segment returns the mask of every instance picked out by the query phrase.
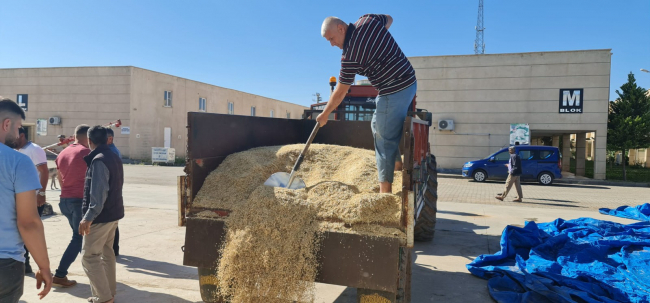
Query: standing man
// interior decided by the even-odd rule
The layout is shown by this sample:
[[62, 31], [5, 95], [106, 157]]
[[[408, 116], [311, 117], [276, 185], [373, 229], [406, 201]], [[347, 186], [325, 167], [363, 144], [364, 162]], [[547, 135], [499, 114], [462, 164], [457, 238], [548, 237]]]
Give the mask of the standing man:
[[[24, 127], [19, 127], [19, 136], [16, 149], [21, 153], [27, 156], [31, 159], [37, 170], [40, 183], [42, 187], [36, 192], [37, 196], [37, 208], [39, 216], [42, 215], [46, 201], [46, 189], [49, 178], [49, 171], [47, 165], [47, 160], [45, 152], [40, 146], [28, 140], [28, 134]], [[33, 273], [30, 263], [29, 250], [25, 247], [25, 274], [29, 274]]]
[[522, 202], [523, 195], [520, 181], [520, 177], [522, 173], [522, 167], [520, 155], [516, 154], [515, 146], [510, 146], [509, 149], [510, 157], [508, 165], [507, 163], [509, 173], [506, 182], [506, 186], [504, 191], [501, 196], [496, 196], [495, 198], [501, 201], [505, 199], [514, 183], [518, 196], [513, 202]]
[[88, 301], [93, 302], [114, 302], [114, 297], [116, 293], [116, 261], [114, 252], [112, 247], [116, 228], [119, 220], [124, 217], [124, 212], [122, 192], [123, 180], [123, 169], [121, 160], [110, 149], [107, 144], [108, 138], [106, 128], [99, 126], [93, 126], [88, 131], [89, 146], [92, 152], [84, 158], [88, 167], [86, 173], [82, 208], [83, 218], [79, 226], [79, 232], [84, 237], [82, 247], [82, 264], [90, 282], [92, 296]]
[[[113, 151], [121, 160], [121, 154], [120, 152], [114, 144], [113, 142], [114, 138], [114, 131], [110, 128], [106, 128], [107, 133], [108, 137], [108, 145], [111, 151]], [[115, 256], [119, 256], [119, 227], [117, 227], [115, 233], [113, 248], [115, 255]]]
[[36, 170], [28, 157], [11, 149], [18, 145], [19, 130], [26, 115], [19, 105], [11, 100], [0, 97], [0, 302], [7, 303], [17, 303], [23, 294], [24, 278], [25, 245], [31, 250], [33, 258], [39, 269], [36, 274], [37, 288], [44, 282], [44, 289], [38, 294], [41, 299], [47, 295], [51, 289], [52, 279], [43, 226], [37, 211], [36, 200], [36, 190], [41, 188]]
[[408, 107], [415, 95], [417, 88], [417, 83], [414, 70], [406, 57], [388, 30], [393, 22], [392, 16], [386, 15], [368, 14], [361, 17], [354, 23], [347, 24], [337, 17], [329, 17], [324, 20], [321, 30], [321, 35], [329, 41], [331, 45], [342, 49], [341, 66], [339, 84], [331, 95], [326, 107], [316, 119], [321, 127], [326, 125], [329, 114], [338, 107], [347, 93], [349, 88], [354, 82], [355, 74], [366, 76], [371, 83], [380, 92], [375, 100], [376, 108], [371, 123], [374, 139], [380, 189], [381, 193], [392, 193], [392, 183], [396, 162], [401, 162], [398, 148], [401, 138], [403, 124], [407, 115]]
[[60, 287], [71, 287], [77, 284], [77, 281], [67, 279], [68, 269], [81, 251], [83, 238], [79, 232], [79, 225], [82, 218], [82, 205], [85, 177], [87, 165], [84, 159], [89, 153], [87, 133], [90, 126], [83, 124], [76, 127], [75, 132], [75, 139], [74, 143], [65, 148], [58, 156], [55, 162], [59, 172], [58, 176], [61, 187], [60, 203], [59, 204], [61, 212], [66, 216], [73, 231], [72, 238], [65, 251], [55, 272], [53, 280], [53, 285]]

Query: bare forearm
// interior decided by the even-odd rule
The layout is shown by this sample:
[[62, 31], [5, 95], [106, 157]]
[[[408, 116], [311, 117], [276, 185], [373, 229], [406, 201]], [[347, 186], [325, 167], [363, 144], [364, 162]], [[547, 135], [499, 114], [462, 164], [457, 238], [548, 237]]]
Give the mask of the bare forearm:
[[330, 97], [330, 98], [323, 112], [324, 114], [328, 115], [335, 110], [340, 104], [343, 100], [348, 91], [349, 85], [339, 84]]
[[62, 176], [60, 171], [58, 171], [57, 175], [57, 179], [60, 185], [62, 186], [63, 182], [62, 180]]
[[32, 257], [40, 269], [46, 268], [49, 269], [50, 265], [44, 233], [44, 228], [42, 222], [38, 216], [33, 216], [35, 219], [25, 223], [19, 223], [18, 226], [19, 232]]
[[44, 164], [37, 167], [37, 168], [39, 172], [40, 182], [43, 190], [45, 190], [47, 188], [47, 184], [49, 180], [49, 171], [47, 167], [48, 166]]

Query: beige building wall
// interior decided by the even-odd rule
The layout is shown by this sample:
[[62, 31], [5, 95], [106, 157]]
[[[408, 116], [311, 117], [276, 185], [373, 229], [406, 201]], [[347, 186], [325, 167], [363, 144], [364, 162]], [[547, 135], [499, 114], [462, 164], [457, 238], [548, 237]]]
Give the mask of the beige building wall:
[[[37, 119], [46, 119], [57, 116], [61, 118], [61, 125], [47, 125], [47, 134], [43, 136], [34, 136], [31, 140], [40, 145], [44, 146], [58, 142], [57, 135], [63, 135], [68, 136], [73, 135], [75, 127], [80, 124], [97, 125], [107, 124], [120, 118], [127, 126], [130, 122], [130, 113], [129, 108], [131, 85], [130, 77], [131, 67], [75, 67], [73, 68], [36, 68], [14, 69], [0, 69], [0, 96], [6, 97], [16, 101], [18, 94], [28, 94], [28, 108], [24, 125], [35, 127]], [[121, 150], [128, 150], [127, 142], [116, 131], [116, 146]]]
[[[436, 128], [431, 130], [430, 139], [432, 151], [437, 157], [438, 165], [442, 170], [459, 171], [466, 161], [481, 159], [509, 144], [509, 124], [514, 123], [529, 123], [532, 137], [590, 132], [595, 132], [595, 178], [604, 179], [605, 175], [607, 118], [611, 56], [610, 50], [576, 51], [453, 56], [413, 57], [408, 58], [415, 69], [418, 80], [417, 106], [433, 113], [434, 124], [439, 120], [454, 120], [455, 131], [441, 131]], [[584, 88], [584, 110], [582, 114], [559, 114], [559, 89]]]
[[[61, 125], [47, 125], [47, 135], [32, 138], [35, 143], [44, 146], [58, 142], [57, 136], [62, 134], [68, 136], [72, 135], [76, 126], [80, 124], [101, 125], [120, 119], [123, 127], [130, 127], [130, 134], [122, 134], [121, 129], [115, 129], [115, 143], [124, 158], [139, 159], [151, 159], [151, 147], [164, 147], [164, 128], [171, 128], [170, 146], [176, 149], [177, 157], [185, 157], [186, 123], [188, 111], [199, 111], [199, 97], [206, 99], [206, 112], [228, 114], [228, 102], [234, 103], [234, 115], [251, 115], [251, 106], [256, 106], [256, 116], [269, 117], [272, 109], [276, 118], [286, 118], [289, 112], [292, 119], [300, 119], [306, 107], [273, 99], [156, 72], [129, 66], [124, 67], [95, 67], [0, 69], [0, 95], [16, 101], [18, 94], [28, 94], [28, 108], [25, 125], [35, 127], [36, 119], [45, 119], [56, 116], [61, 117]], [[164, 91], [172, 91], [172, 107], [165, 107]]]

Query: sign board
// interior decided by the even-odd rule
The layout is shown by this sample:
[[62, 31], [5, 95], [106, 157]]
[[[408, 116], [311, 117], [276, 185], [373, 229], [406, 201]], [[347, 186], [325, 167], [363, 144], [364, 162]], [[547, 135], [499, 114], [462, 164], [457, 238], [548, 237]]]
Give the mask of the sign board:
[[577, 88], [573, 89], [559, 89], [559, 113], [566, 113], [581, 114], [583, 111], [584, 97], [582, 88]]
[[152, 162], [156, 163], [157, 162], [173, 163], [175, 160], [175, 149], [173, 148], [159, 147], [152, 147]]
[[19, 94], [18, 93], [16, 102], [26, 113], [28, 110], [28, 95], [26, 94]]
[[47, 136], [47, 131], [48, 119], [37, 119], [36, 128], [37, 136]]
[[125, 135], [129, 135], [130, 133], [130, 127], [121, 127], [121, 134]]
[[510, 124], [510, 145], [515, 145], [516, 142], [519, 142], [520, 145], [526, 145], [530, 144], [530, 132], [529, 125], [527, 124]]

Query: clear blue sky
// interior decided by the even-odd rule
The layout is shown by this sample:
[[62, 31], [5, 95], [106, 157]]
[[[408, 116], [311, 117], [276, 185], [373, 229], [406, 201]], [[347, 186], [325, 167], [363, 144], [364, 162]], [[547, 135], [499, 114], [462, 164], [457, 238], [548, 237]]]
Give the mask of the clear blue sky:
[[[473, 54], [478, 0], [412, 1], [134, 1], [58, 1], [4, 1], [0, 7], [0, 68], [91, 66], [115, 66], [130, 65], [304, 105], [310, 104], [316, 91], [328, 97], [328, 80], [330, 76], [338, 76], [341, 52], [320, 36], [320, 24], [325, 17], [335, 15], [349, 22], [366, 13], [392, 14], [394, 21], [391, 31], [407, 56], [424, 56]], [[639, 72], [640, 68], [650, 69], [650, 0], [607, 1], [603, 0], [541, 1], [485, 0], [484, 18], [486, 53], [502, 53], [612, 48], [611, 99], [616, 97], [614, 91], [625, 83], [629, 72], [633, 71], [640, 86], [650, 89], [650, 73]]]

